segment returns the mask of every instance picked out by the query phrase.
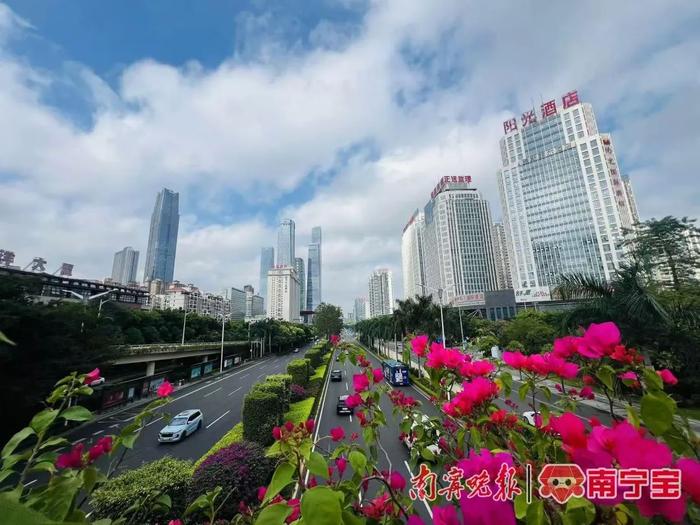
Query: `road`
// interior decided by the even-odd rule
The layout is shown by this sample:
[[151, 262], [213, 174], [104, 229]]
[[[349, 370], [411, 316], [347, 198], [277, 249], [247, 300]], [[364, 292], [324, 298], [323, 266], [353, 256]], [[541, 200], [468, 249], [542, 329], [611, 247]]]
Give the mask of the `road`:
[[[336, 403], [339, 396], [352, 393], [352, 376], [360, 371], [359, 367], [352, 365], [348, 360], [344, 363], [336, 362], [334, 357], [330, 365], [331, 370], [340, 369], [343, 373], [343, 380], [339, 382], [329, 382], [326, 396], [319, 412], [317, 427], [319, 436], [329, 435], [331, 428], [340, 426], [344, 428], [347, 440], [352, 432], [357, 432], [361, 437], [361, 427], [356, 417], [336, 415]], [[386, 453], [379, 451], [379, 470], [397, 470], [407, 479], [407, 491], [410, 486], [410, 477], [416, 475], [409, 466], [408, 460], [410, 456], [408, 450], [399, 439], [401, 417], [392, 415], [392, 405], [387, 396], [383, 396], [380, 405], [387, 420], [387, 425], [381, 429], [380, 441]], [[398, 387], [405, 393], [414, 397], [423, 403], [422, 408], [423, 412], [432, 417], [441, 417], [440, 412], [421, 391], [412, 386]], [[427, 524], [432, 522], [432, 516], [427, 505], [417, 501], [413, 506]], [[372, 354], [367, 351], [367, 355], [374, 369], [381, 366], [381, 362]], [[336, 445], [328, 440], [323, 440], [324, 450], [333, 450]], [[369, 498], [378, 487], [369, 487]], [[348, 464], [348, 471], [352, 470]], [[346, 472], [346, 478], [350, 475]]]
[[[161, 410], [173, 415], [183, 410], [195, 408], [201, 409], [204, 415], [204, 427], [179, 443], [160, 444], [157, 440], [159, 431], [165, 426], [165, 420], [157, 417], [146, 425], [136, 443], [134, 449], [128, 452], [119, 468], [120, 471], [134, 468], [167, 455], [181, 459], [196, 460], [200, 457], [241, 419], [243, 400], [253, 384], [272, 374], [285, 373], [288, 361], [300, 357], [310, 344], [296, 353], [269, 356], [251, 363], [247, 363], [220, 376], [180, 389], [173, 394], [173, 401]], [[84, 443], [86, 449], [102, 436], [118, 433], [120, 428], [130, 423], [145, 405], [124, 410], [99, 421], [79, 427], [66, 436], [71, 444]], [[32, 477], [25, 486], [31, 486], [38, 479]], [[101, 466], [106, 467], [106, 458]]]

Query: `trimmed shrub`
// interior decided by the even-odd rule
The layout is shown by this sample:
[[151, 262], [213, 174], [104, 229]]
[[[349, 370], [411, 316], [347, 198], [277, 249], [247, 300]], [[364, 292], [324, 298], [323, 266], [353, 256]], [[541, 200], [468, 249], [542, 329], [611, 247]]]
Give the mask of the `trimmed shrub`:
[[292, 383], [292, 379], [291, 375], [287, 374], [272, 374], [274, 375], [267, 376], [266, 380], [269, 381], [281, 382], [285, 384], [286, 388], [290, 387]]
[[296, 359], [289, 362], [287, 369], [288, 374], [292, 377], [292, 383], [304, 386], [307, 384], [310, 375], [309, 372], [309, 363], [307, 359]]
[[[217, 451], [202, 462], [194, 472], [190, 489], [190, 501], [194, 501], [198, 496], [219, 486], [223, 488], [222, 495], [230, 494], [221, 509], [218, 517], [230, 520], [237, 514], [240, 502], [244, 502], [249, 506], [257, 501], [257, 488], [268, 484], [275, 468], [275, 461], [265, 456], [265, 449], [258, 444], [248, 441], [242, 441], [228, 446]], [[222, 497], [217, 503], [223, 501]]]
[[289, 407], [289, 396], [283, 383], [277, 382], [265, 381], [254, 385], [251, 391], [257, 391], [270, 393], [276, 396], [281, 404], [280, 413], [284, 413]]
[[282, 403], [278, 396], [272, 393], [254, 389], [245, 396], [244, 401], [242, 417], [243, 427], [243, 435], [245, 440], [254, 441], [263, 445], [268, 445], [273, 441], [272, 430], [279, 422], [283, 414]]
[[289, 411], [285, 414], [284, 419], [285, 421], [289, 420], [298, 423], [308, 420], [311, 414], [315, 399], [313, 398], [308, 398], [292, 404]]
[[137, 468], [127, 471], [120, 475], [107, 481], [92, 494], [90, 504], [94, 512], [94, 519], [109, 518], [115, 519], [123, 514], [126, 510], [139, 501], [154, 493], [170, 495], [172, 506], [169, 512], [155, 511], [148, 508], [139, 510], [136, 516], [130, 516], [133, 523], [143, 523], [166, 522], [170, 519], [176, 519], [182, 516], [188, 504], [188, 494], [192, 476], [193, 466], [191, 462], [166, 456]]
[[243, 423], [239, 422], [213, 445], [200, 459], [195, 462], [194, 467], [195, 469], [205, 460], [210, 456], [219, 450], [237, 442], [243, 441]]
[[321, 365], [322, 361], [322, 354], [320, 349], [311, 349], [305, 353], [304, 357], [310, 361], [311, 366], [315, 369]]
[[290, 401], [293, 403], [303, 400], [307, 397], [307, 392], [303, 386], [295, 384], [293, 384], [291, 388], [291, 392]]

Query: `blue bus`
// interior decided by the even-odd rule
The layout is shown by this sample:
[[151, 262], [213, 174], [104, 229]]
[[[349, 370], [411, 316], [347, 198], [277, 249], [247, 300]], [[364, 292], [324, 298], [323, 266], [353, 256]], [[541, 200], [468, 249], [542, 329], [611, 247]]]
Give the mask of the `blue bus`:
[[383, 374], [388, 383], [393, 386], [406, 386], [410, 384], [409, 373], [409, 369], [404, 363], [394, 360], [387, 360], [382, 363]]

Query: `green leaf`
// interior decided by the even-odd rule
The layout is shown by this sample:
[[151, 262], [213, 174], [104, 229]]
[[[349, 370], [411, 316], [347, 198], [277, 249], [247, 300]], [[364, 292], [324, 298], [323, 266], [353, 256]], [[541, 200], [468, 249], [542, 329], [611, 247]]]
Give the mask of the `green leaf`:
[[639, 415], [637, 411], [632, 405], [628, 405], [627, 408], [627, 412], [628, 416], [627, 418], [630, 423], [631, 424], [637, 428], [641, 427], [640, 426], [640, 420]]
[[14, 525], [53, 525], [58, 523], [49, 519], [40, 513], [17, 501], [7, 494], [0, 494], [0, 508], [2, 508], [2, 522]]
[[552, 397], [552, 394], [549, 388], [545, 386], [541, 386], [540, 389], [544, 396], [548, 401], [551, 401]]
[[84, 490], [89, 494], [93, 489], [97, 481], [98, 477], [98, 472], [96, 468], [92, 467], [88, 467], [83, 470], [81, 474], [83, 479]]
[[499, 379], [503, 388], [504, 394], [506, 398], [510, 397], [512, 389], [512, 376], [509, 372], [505, 371], [499, 375]]
[[348, 459], [352, 467], [355, 472], [360, 474], [364, 474], [367, 461], [365, 454], [357, 450], [354, 450], [349, 453]]
[[588, 500], [584, 498], [572, 498], [567, 502], [565, 514], [562, 516], [564, 525], [590, 525], [595, 520], [596, 514], [595, 506]]
[[525, 521], [527, 525], [544, 525], [548, 523], [544, 510], [544, 505], [542, 500], [538, 499], [534, 499], [528, 507], [526, 513], [526, 517]]
[[663, 390], [663, 381], [653, 368], [644, 367], [643, 372], [643, 380], [646, 387], [649, 391], [655, 392]]
[[518, 395], [521, 400], [525, 400], [530, 389], [530, 384], [527, 382], [522, 384], [518, 390]]
[[54, 464], [54, 462], [48, 461], [43, 461], [39, 462], [35, 462], [29, 470], [31, 472], [38, 472], [42, 471], [52, 473], [56, 471]]
[[342, 521], [343, 525], [364, 525], [366, 522], [366, 520], [346, 510], [343, 510], [342, 515]]
[[45, 514], [49, 518], [59, 521], [65, 520], [72, 507], [74, 501], [82, 487], [82, 480], [77, 476], [71, 477], [54, 477], [49, 484], [44, 492], [41, 493], [41, 497], [33, 507]]
[[610, 390], [613, 390], [614, 379], [615, 375], [615, 371], [608, 365], [603, 365], [598, 371], [596, 375], [599, 380]]
[[61, 417], [67, 420], [72, 421], [86, 421], [92, 418], [92, 414], [89, 410], [84, 407], [76, 405], [65, 410], [61, 413]]
[[166, 494], [161, 494], [156, 499], [154, 503], [158, 506], [165, 509], [171, 509], [172, 507], [172, 501], [170, 496]]
[[67, 439], [59, 437], [53, 437], [43, 442], [39, 448], [39, 450], [44, 450], [44, 449], [60, 445], [62, 446], [66, 445], [70, 443]]
[[12, 454], [19, 444], [23, 441], [30, 436], [35, 434], [35, 431], [31, 427], [26, 427], [21, 430], [15, 434], [11, 438], [2, 449], [1, 456], [3, 459]]
[[292, 512], [292, 508], [284, 503], [275, 503], [277, 504], [270, 505], [264, 508], [256, 520], [254, 525], [280, 525], [284, 524], [286, 519]]
[[328, 466], [324, 458], [320, 453], [313, 451], [310, 455], [309, 459], [307, 462], [307, 467], [310, 472], [315, 475], [327, 479], [328, 477]]
[[341, 503], [344, 499], [343, 494], [324, 486], [317, 486], [305, 492], [301, 499], [301, 512], [304, 522], [315, 525], [336, 525], [341, 522]]
[[431, 462], [435, 461], [435, 455], [429, 448], [425, 447], [421, 448], [420, 452], [422, 457], [426, 460]]
[[646, 426], [656, 435], [661, 435], [667, 431], [671, 426], [673, 422], [673, 417], [676, 408], [675, 403], [668, 395], [659, 392], [655, 394], [646, 394], [642, 397], [641, 406], [641, 417]]
[[295, 469], [291, 464], [284, 462], [277, 467], [268, 486], [264, 499], [262, 503], [264, 504], [276, 496], [282, 490], [291, 483]]
[[522, 492], [516, 496], [514, 500], [514, 505], [515, 515], [518, 520], [523, 519], [526, 515], [527, 510], [528, 506], [527, 501], [527, 495], [523, 492]]
[[4, 333], [0, 331], [0, 343], [2, 343], [7, 344], [12, 346], [16, 346], [16, 344], [4, 335]]
[[268, 449], [265, 454], [266, 457], [272, 457], [281, 454], [281, 448], [280, 443], [279, 441], [275, 441]]
[[12, 454], [3, 459], [3, 469], [8, 469], [12, 467], [21, 461], [29, 459], [31, 457], [32, 451], [28, 450], [20, 454]]
[[60, 411], [56, 409], [45, 409], [35, 415], [32, 419], [29, 425], [37, 434], [40, 434], [47, 430], [50, 425], [54, 422]]

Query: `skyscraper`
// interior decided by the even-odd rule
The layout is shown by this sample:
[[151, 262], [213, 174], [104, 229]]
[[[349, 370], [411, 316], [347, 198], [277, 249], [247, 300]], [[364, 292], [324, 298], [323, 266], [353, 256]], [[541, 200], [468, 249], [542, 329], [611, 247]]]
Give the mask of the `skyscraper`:
[[370, 317], [373, 317], [392, 314], [394, 305], [392, 281], [392, 272], [387, 269], [378, 269], [371, 274], [369, 281], [369, 295]]
[[504, 226], [500, 221], [493, 224], [492, 236], [493, 240], [493, 250], [496, 267], [497, 285], [499, 290], [512, 289], [512, 283], [507, 240]]
[[424, 214], [422, 211], [416, 210], [413, 214], [404, 228], [402, 238], [402, 269], [404, 298], [411, 298], [417, 295], [426, 295], [423, 286], [425, 283], [423, 246], [425, 225]]
[[635, 212], [630, 202], [631, 187], [626, 186], [620, 174], [610, 135], [599, 132], [591, 104], [579, 102], [577, 91], [563, 95], [561, 107], [553, 100], [542, 103], [539, 116], [533, 108], [522, 115], [520, 129], [515, 118], [504, 122], [505, 135], [499, 140], [503, 166], [498, 175], [506, 234], [512, 255], [511, 272], [517, 300], [549, 299], [550, 287], [558, 284], [561, 275], [577, 273], [608, 280], [625, 259], [622, 241], [623, 228], [633, 225]]
[[263, 247], [261, 250], [260, 262], [259, 285], [259, 290], [260, 296], [262, 296], [265, 302], [264, 307], [267, 308], [267, 293], [268, 273], [270, 269], [274, 267], [275, 262], [274, 251], [274, 247]]
[[241, 320], [245, 318], [246, 314], [246, 309], [247, 291], [238, 289], [233, 286], [230, 290], [230, 318], [233, 320]]
[[144, 281], [152, 281], [159, 278], [166, 283], [171, 283], [173, 280], [179, 222], [179, 194], [165, 188], [158, 193], [151, 221], [144, 276]]
[[475, 188], [470, 187], [471, 177], [446, 176], [442, 178], [431, 194], [431, 198], [424, 208], [425, 220], [424, 249], [425, 279], [430, 291], [443, 289], [443, 302], [447, 303], [457, 298], [460, 303], [482, 300], [484, 292], [497, 289], [496, 269], [493, 255], [492, 228], [491, 214], [488, 202], [484, 200]]
[[139, 251], [134, 250], [132, 247], [128, 246], [122, 250], [114, 254], [112, 273], [112, 280], [125, 285], [136, 280], [136, 274], [138, 265]]
[[295, 222], [291, 219], [283, 219], [278, 228], [277, 265], [280, 266], [293, 266], [295, 259]]
[[306, 306], [306, 281], [305, 266], [303, 258], [296, 257], [294, 266], [297, 273], [298, 278], [300, 287], [299, 293], [300, 307], [300, 311], [305, 310]]
[[295, 322], [299, 322], [299, 282], [294, 268], [290, 266], [280, 266], [278, 265], [269, 271], [268, 276], [268, 308], [267, 313], [270, 318]]
[[306, 297], [306, 309], [311, 311], [316, 309], [322, 301], [322, 257], [321, 253], [322, 237], [321, 226], [312, 227], [311, 236], [311, 241], [308, 247], [307, 274], [308, 276], [306, 284], [307, 288]]
[[366, 297], [359, 297], [354, 300], [354, 317], [355, 323], [369, 318], [369, 305]]

